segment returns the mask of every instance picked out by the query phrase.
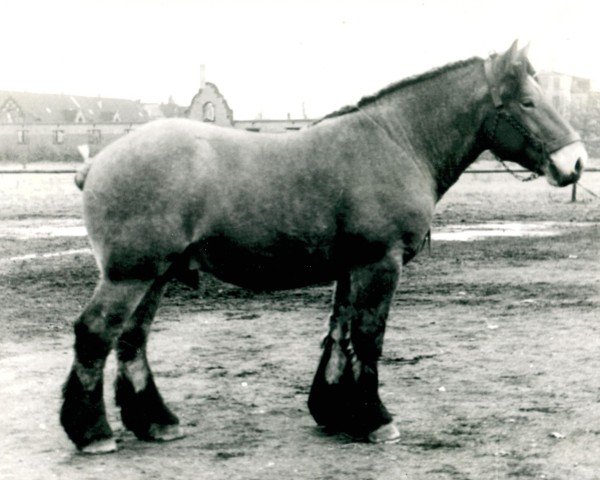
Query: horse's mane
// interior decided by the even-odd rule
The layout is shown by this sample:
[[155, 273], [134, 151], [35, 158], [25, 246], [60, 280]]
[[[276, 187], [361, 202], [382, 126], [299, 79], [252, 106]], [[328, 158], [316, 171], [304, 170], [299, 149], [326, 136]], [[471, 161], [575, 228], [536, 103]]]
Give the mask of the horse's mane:
[[385, 87], [374, 94], [362, 97], [357, 104], [345, 106], [313, 122], [310, 126], [315, 125], [327, 119], [338, 117], [357, 111], [361, 108], [378, 100], [387, 95], [405, 87], [433, 78], [449, 71], [463, 67], [482, 60], [480, 57], [471, 57], [471, 58], [451, 63], [431, 70], [421, 74], [414, 75], [393, 83]]

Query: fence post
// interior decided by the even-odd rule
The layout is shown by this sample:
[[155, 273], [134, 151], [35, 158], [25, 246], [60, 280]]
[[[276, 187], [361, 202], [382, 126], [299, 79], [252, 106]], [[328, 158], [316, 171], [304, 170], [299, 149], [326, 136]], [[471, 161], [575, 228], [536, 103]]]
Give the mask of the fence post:
[[428, 254], [431, 258], [432, 251], [431, 244], [431, 227], [430, 229], [426, 235], [426, 241], [428, 253]]
[[577, 190], [577, 182], [576, 182], [572, 184], [572, 190], [571, 199], [571, 203], [576, 202]]

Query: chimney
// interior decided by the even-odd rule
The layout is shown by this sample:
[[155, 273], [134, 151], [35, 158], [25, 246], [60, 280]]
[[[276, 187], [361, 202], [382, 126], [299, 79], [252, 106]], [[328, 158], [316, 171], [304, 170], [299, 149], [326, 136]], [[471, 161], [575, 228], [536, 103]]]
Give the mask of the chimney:
[[203, 89], [205, 86], [206, 81], [205, 80], [206, 68], [204, 64], [201, 64], [200, 67], [200, 89]]

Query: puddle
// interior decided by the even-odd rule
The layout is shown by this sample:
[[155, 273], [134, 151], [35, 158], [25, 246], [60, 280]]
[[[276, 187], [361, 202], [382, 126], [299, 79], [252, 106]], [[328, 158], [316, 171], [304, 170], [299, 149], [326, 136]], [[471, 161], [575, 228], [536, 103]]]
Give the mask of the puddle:
[[[492, 223], [447, 225], [432, 229], [432, 241], [474, 241], [492, 237], [548, 237], [558, 235], [570, 228], [591, 226], [595, 223], [554, 222], [533, 222], [529, 223]], [[87, 233], [82, 221], [78, 219], [29, 219], [4, 221], [0, 225], [0, 238], [27, 239], [65, 237], [85, 237]]]
[[567, 229], [575, 227], [585, 227], [593, 225], [592, 223], [554, 222], [537, 222], [533, 223], [492, 223], [465, 225], [447, 225], [439, 228], [439, 230], [432, 229], [432, 241], [473, 241], [496, 237], [549, 237], [559, 235]]
[[0, 265], [13, 263], [14, 262], [21, 262], [39, 259], [45, 259], [52, 258], [75, 255], [87, 254], [91, 254], [92, 252], [90, 248], [83, 249], [75, 249], [56, 252], [38, 253], [34, 253], [12, 257], [4, 258], [0, 258]]
[[9, 238], [22, 240], [40, 238], [69, 237], [84, 237], [87, 233], [82, 221], [78, 219], [28, 219], [26, 220], [14, 220], [2, 221], [0, 225], [0, 238]]

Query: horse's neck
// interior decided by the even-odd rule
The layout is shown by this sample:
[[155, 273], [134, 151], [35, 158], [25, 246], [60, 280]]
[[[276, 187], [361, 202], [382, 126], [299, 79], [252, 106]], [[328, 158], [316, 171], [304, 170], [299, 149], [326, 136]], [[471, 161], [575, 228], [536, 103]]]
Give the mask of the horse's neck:
[[438, 199], [453, 185], [468, 166], [475, 160], [482, 150], [477, 140], [478, 132], [486, 109], [487, 89], [482, 66], [479, 62], [450, 70], [428, 79], [405, 86], [368, 105], [361, 107], [361, 111], [388, 133], [398, 145], [408, 149], [414, 161], [423, 163], [431, 173]]

